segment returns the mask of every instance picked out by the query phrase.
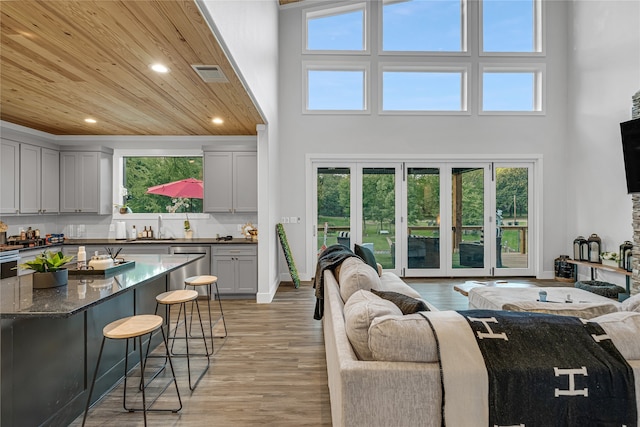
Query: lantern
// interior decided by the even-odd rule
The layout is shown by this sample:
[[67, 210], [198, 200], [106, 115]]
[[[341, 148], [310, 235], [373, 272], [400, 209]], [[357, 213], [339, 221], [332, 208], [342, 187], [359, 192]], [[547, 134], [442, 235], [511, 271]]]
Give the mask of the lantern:
[[583, 245], [585, 249], [585, 254], [586, 252], [587, 244], [587, 240], [582, 236], [578, 236], [573, 242], [573, 259], [576, 260], [585, 260], [587, 259], [582, 256]]
[[624, 243], [620, 245], [619, 258], [619, 267], [624, 269], [628, 271], [632, 271], [631, 270], [630, 260], [633, 247], [633, 243], [629, 241], [625, 241]]
[[588, 241], [588, 261], [592, 263], [601, 263], [600, 255], [601, 251], [601, 239], [594, 233], [589, 236]]

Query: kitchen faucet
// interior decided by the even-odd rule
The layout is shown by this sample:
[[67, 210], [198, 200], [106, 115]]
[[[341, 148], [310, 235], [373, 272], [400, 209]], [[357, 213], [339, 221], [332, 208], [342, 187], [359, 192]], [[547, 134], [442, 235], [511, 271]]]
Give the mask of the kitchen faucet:
[[162, 216], [160, 215], [158, 215], [157, 232], [157, 239], [163, 238], [162, 237]]

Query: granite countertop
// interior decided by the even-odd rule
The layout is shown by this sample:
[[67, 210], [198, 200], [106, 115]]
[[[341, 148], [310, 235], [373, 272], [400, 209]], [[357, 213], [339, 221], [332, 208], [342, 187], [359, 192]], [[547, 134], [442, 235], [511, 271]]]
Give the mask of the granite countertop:
[[228, 241], [218, 240], [214, 237], [207, 238], [197, 238], [187, 239], [183, 238], [161, 239], [147, 239], [125, 240], [121, 240], [105, 238], [79, 239], [71, 239], [65, 240], [65, 245], [114, 245], [112, 246], [127, 244], [151, 244], [176, 245], [204, 245], [227, 244], [257, 244], [257, 241], [254, 241], [243, 238], [234, 238]]
[[201, 258], [203, 255], [174, 255], [156, 254], [154, 255], [127, 255], [126, 260], [135, 260], [135, 266], [117, 272], [118, 274], [105, 276], [99, 275], [88, 275], [84, 276], [69, 274], [68, 284], [62, 287], [47, 289], [32, 289], [32, 273], [0, 280], [0, 318], [9, 319], [35, 317], [67, 317], [112, 298], [119, 294], [126, 292]]

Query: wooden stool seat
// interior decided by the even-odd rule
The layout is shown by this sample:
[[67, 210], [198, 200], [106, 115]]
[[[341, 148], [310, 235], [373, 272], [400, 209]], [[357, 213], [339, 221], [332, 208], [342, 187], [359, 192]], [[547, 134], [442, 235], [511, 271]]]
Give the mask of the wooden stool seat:
[[192, 301], [198, 298], [198, 292], [194, 290], [186, 290], [177, 290], [165, 292], [156, 296], [157, 303], [167, 305], [177, 304], [185, 302]]
[[106, 338], [115, 339], [125, 339], [137, 337], [150, 333], [160, 328], [163, 322], [163, 318], [156, 315], [136, 315], [117, 320], [107, 325], [103, 328], [103, 334]]
[[214, 283], [218, 280], [217, 276], [207, 275], [201, 275], [199, 276], [193, 276], [185, 279], [185, 285], [192, 286], [202, 286], [209, 285]]

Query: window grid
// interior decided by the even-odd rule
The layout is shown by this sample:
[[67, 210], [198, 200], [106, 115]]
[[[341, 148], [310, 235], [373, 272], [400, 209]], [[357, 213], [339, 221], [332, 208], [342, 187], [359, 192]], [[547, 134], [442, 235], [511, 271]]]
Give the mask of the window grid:
[[[483, 52], [483, 0], [476, 1], [460, 0], [461, 20], [461, 51], [383, 51], [383, 6], [397, 0], [381, 0], [371, 16], [369, 2], [329, 8], [321, 7], [304, 11], [302, 15], [306, 26], [308, 19], [335, 15], [352, 11], [363, 10], [363, 50], [307, 50], [307, 30], [303, 36], [303, 62], [313, 62], [313, 66], [303, 65], [303, 114], [355, 114], [370, 113], [369, 103], [371, 83], [376, 82], [373, 100], [377, 103], [377, 113], [381, 115], [417, 114], [432, 115], [443, 114], [514, 115], [545, 115], [545, 95], [543, 82], [546, 71], [544, 62], [522, 65], [523, 57], [544, 57], [544, 29], [542, 0], [512, 0], [518, 2], [531, 2], [533, 10], [532, 16], [525, 18], [532, 21], [533, 49], [529, 52], [513, 52], [507, 51]], [[405, 110], [387, 103], [384, 85], [385, 73], [389, 76], [395, 72], [461, 72], [455, 68], [447, 70], [446, 65], [452, 64], [464, 67], [460, 80], [460, 89], [453, 95], [461, 99], [459, 109], [451, 110], [450, 104], [442, 111], [431, 106], [410, 108]], [[363, 70], [362, 83], [362, 108], [352, 108], [318, 109], [309, 104], [309, 71], [348, 71]], [[524, 100], [531, 102], [531, 108], [523, 108], [521, 102], [503, 108], [484, 107], [483, 81], [485, 73], [509, 75], [527, 73], [532, 76], [532, 84], [526, 82], [523, 87], [508, 93], [509, 97], [521, 93]], [[399, 67], [390, 68], [380, 63], [375, 73], [370, 77], [369, 66], [385, 59], [394, 58]], [[417, 57], [423, 58], [427, 66], [419, 70], [415, 68]], [[370, 53], [369, 40], [372, 34], [377, 42]], [[469, 45], [468, 34], [476, 34], [476, 39]], [[478, 59], [484, 57], [489, 65], [478, 63]], [[467, 56], [469, 63], [458, 61]], [[339, 59], [339, 55], [345, 55], [345, 62]], [[469, 93], [474, 97], [469, 103]], [[484, 0], [495, 2], [504, 0]]]

